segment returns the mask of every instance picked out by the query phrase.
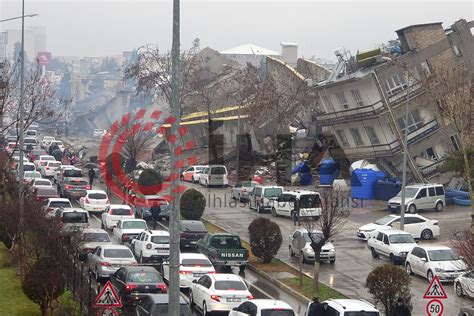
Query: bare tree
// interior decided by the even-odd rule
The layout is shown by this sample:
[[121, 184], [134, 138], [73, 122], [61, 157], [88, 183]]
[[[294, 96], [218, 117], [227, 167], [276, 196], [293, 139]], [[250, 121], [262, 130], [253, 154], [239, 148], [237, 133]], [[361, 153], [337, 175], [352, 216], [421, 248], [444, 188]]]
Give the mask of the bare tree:
[[319, 191], [321, 214], [318, 220], [314, 220], [313, 218], [303, 216], [300, 218], [301, 224], [308, 233], [312, 248], [315, 254], [315, 258], [313, 274], [313, 294], [317, 295], [319, 288], [319, 281], [320, 265], [321, 261], [320, 256], [322, 248], [324, 245], [342, 231], [347, 219], [347, 215], [345, 208], [350, 193], [346, 190], [338, 188], [325, 188]]
[[465, 262], [469, 265], [470, 269], [474, 269], [474, 237], [469, 231], [460, 232], [456, 233], [451, 241], [454, 250], [459, 256], [463, 257]]

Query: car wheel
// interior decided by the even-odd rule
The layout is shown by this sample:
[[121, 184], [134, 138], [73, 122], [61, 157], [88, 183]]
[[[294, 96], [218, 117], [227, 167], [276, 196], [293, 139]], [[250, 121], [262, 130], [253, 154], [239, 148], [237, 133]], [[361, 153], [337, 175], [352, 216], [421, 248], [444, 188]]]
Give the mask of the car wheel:
[[423, 240], [427, 240], [433, 238], [433, 234], [431, 230], [430, 229], [427, 229], [423, 230], [421, 234], [421, 237]]
[[193, 297], [193, 294], [191, 289], [189, 289], [189, 293], [190, 303], [191, 308], [192, 308], [196, 305], [195, 304]]
[[433, 274], [431, 270], [428, 270], [427, 274], [427, 278], [430, 283], [431, 283], [431, 282], [433, 279]]
[[443, 204], [440, 200], [436, 205], [436, 208], [435, 208], [437, 212], [441, 212], [443, 209]]
[[272, 207], [271, 212], [272, 216], [274, 217], [278, 217], [278, 213], [277, 215], [275, 208]]
[[257, 203], [256, 208], [257, 213], [261, 213], [260, 205], [258, 204]]
[[334, 264], [336, 260], [335, 258], [330, 260], [330, 264]]
[[411, 214], [415, 214], [416, 212], [416, 206], [413, 204], [411, 204], [408, 209], [408, 212]]
[[412, 271], [410, 263], [407, 262], [406, 265], [406, 271], [408, 275], [413, 275], [413, 271]]
[[379, 256], [373, 247], [371, 249], [371, 253], [373, 258], [378, 258]]
[[205, 301], [204, 301], [202, 306], [204, 307], [202, 307], [203, 313], [202, 312], [203, 316], [207, 316], [211, 314], [207, 311], [207, 306]]
[[307, 261], [303, 252], [301, 252], [300, 255], [302, 259], [301, 259], [303, 264], [307, 263]]
[[458, 281], [455, 285], [456, 296], [457, 295], [459, 297], [463, 297], [464, 295], [462, 287], [460, 283]]
[[291, 246], [289, 246], [289, 254], [290, 258], [293, 258], [295, 255], [291, 248]]
[[389, 257], [391, 263], [395, 265], [397, 263], [394, 255], [391, 253]]

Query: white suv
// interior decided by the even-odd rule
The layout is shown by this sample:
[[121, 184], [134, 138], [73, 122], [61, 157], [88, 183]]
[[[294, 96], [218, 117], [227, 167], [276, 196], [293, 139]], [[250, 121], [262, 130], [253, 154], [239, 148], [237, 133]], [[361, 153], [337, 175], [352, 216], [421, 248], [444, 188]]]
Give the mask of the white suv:
[[294, 220], [296, 220], [295, 204], [300, 204], [300, 217], [311, 217], [318, 220], [321, 214], [320, 199], [319, 193], [311, 191], [284, 191], [278, 198], [277, 200], [272, 201], [272, 205], [271, 212], [273, 217], [281, 216], [285, 216], [290, 217]]
[[169, 247], [170, 239], [168, 231], [156, 230], [145, 230], [139, 234], [136, 238], [132, 239], [131, 243], [131, 247], [133, 252], [138, 258], [139, 263], [144, 263], [147, 261], [161, 261], [169, 256]]
[[[413, 214], [417, 212], [417, 210], [428, 209], [434, 209], [439, 212], [442, 211], [445, 205], [445, 193], [443, 185], [439, 184], [418, 184], [405, 187], [405, 201], [406, 209], [409, 213]], [[388, 209], [392, 211], [400, 211], [402, 190], [397, 195], [388, 201]]]
[[[380, 316], [380, 312], [375, 308], [375, 306], [368, 302], [363, 300], [353, 299], [331, 299], [323, 302], [322, 303], [326, 311], [325, 315], [331, 315], [346, 316], [351, 315], [376, 316]], [[304, 316], [308, 316], [308, 311], [311, 301], [308, 305], [308, 308]]]
[[226, 187], [228, 184], [228, 178], [227, 180], [228, 173], [227, 168], [223, 165], [210, 165], [205, 167], [199, 175], [199, 183], [205, 187], [214, 186], [221, 186]]
[[277, 199], [283, 192], [283, 187], [279, 186], [255, 186], [252, 190], [249, 195], [249, 209], [255, 208], [258, 214], [266, 210], [272, 210], [273, 200]]

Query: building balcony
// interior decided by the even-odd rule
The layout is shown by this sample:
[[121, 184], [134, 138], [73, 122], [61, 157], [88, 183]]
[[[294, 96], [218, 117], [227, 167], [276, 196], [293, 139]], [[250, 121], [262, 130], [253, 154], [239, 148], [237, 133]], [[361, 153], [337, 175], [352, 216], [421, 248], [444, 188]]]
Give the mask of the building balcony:
[[[346, 156], [351, 159], [362, 159], [380, 157], [389, 157], [398, 154], [402, 151], [402, 147], [397, 139], [389, 143], [367, 146], [349, 147], [342, 148]], [[436, 132], [439, 128], [438, 122], [434, 119], [419, 128], [413, 131], [409, 132], [408, 137], [408, 145], [412, 145], [421, 141]]]
[[356, 120], [365, 119], [369, 119], [375, 117], [379, 115], [387, 110], [382, 101], [381, 100], [373, 104], [361, 107], [353, 108], [335, 112], [318, 114], [317, 119], [319, 126], [326, 126], [331, 125], [337, 123], [342, 123]]
[[443, 159], [438, 161], [437, 161], [427, 166], [421, 167], [420, 170], [423, 176], [428, 179], [436, 176], [440, 174], [441, 172], [440, 168], [445, 162], [445, 160]]
[[425, 92], [423, 88], [421, 83], [417, 83], [412, 85], [405, 89], [401, 89], [395, 92], [390, 93], [388, 96], [388, 102], [390, 103], [391, 107], [396, 107], [402, 104], [407, 101], [407, 94], [410, 100]]

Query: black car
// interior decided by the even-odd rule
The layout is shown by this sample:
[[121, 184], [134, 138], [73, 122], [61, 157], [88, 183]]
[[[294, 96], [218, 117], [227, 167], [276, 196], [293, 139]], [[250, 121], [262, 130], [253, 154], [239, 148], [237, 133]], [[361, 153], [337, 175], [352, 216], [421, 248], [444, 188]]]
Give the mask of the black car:
[[186, 220], [180, 220], [180, 248], [196, 247], [197, 241], [204, 237], [208, 232], [204, 224], [200, 221]]
[[124, 305], [127, 306], [133, 305], [150, 293], [167, 293], [167, 287], [162, 277], [155, 268], [148, 266], [126, 266], [119, 269], [113, 274], [110, 276], [110, 280], [121, 300]]
[[[168, 303], [169, 299], [168, 294], [149, 294], [137, 305], [136, 310], [136, 316], [146, 315], [151, 316], [159, 315], [162, 316], [167, 316], [169, 311], [168, 307]], [[180, 316], [191, 316], [192, 314], [191, 310], [186, 301], [181, 294], [180, 299]]]

